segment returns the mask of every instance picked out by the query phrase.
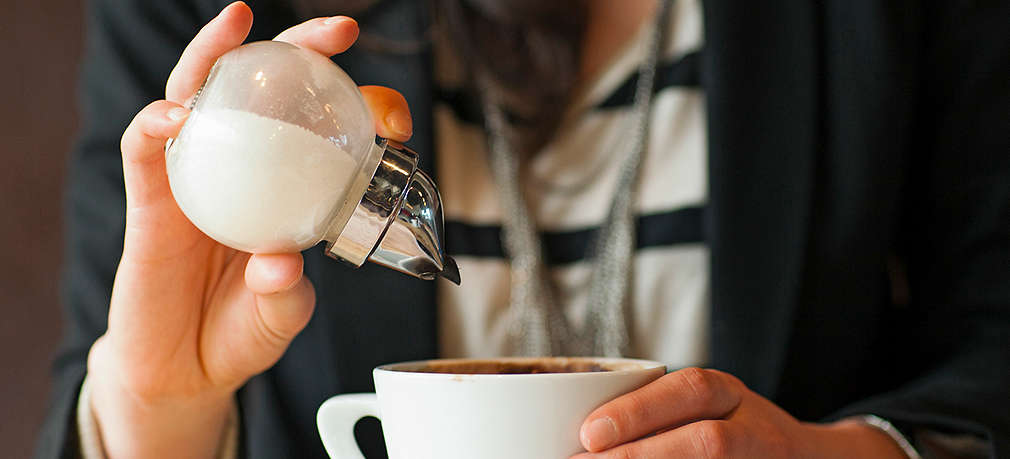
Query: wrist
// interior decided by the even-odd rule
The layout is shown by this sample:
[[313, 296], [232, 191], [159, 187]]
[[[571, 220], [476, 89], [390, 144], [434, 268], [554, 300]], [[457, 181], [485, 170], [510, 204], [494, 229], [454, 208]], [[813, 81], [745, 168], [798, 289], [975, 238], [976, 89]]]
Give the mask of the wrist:
[[897, 443], [886, 433], [872, 426], [853, 420], [843, 420], [832, 423], [826, 424], [807, 423], [803, 425], [809, 430], [812, 441], [807, 444], [806, 453], [803, 457], [841, 458], [854, 457], [908, 459], [908, 457]]
[[90, 405], [107, 458], [132, 457], [198, 457], [213, 458], [220, 447], [233, 400], [233, 394], [199, 394], [148, 399], [140, 399], [114, 382], [110, 384], [97, 375], [89, 375]]

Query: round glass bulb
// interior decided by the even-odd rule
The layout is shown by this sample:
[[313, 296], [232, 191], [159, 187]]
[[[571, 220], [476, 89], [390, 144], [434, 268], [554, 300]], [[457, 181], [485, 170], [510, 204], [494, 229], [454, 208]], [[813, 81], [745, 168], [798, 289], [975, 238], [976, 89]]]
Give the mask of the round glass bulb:
[[298, 252], [319, 243], [326, 235], [339, 233], [365, 189], [382, 153], [376, 148], [373, 121], [355, 82], [326, 56], [287, 43], [268, 41], [247, 44], [228, 52], [217, 61], [193, 103], [191, 113], [177, 138], [172, 140], [166, 153], [167, 171], [172, 192], [183, 213], [204, 233], [229, 247], [252, 253]]

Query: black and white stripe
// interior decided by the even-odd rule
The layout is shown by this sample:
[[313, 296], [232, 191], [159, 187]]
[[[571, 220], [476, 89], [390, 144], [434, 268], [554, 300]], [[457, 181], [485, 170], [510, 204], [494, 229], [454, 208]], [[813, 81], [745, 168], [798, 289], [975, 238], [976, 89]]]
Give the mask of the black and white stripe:
[[[633, 261], [631, 320], [632, 349], [636, 356], [660, 360], [675, 366], [702, 364], [707, 357], [708, 253], [704, 235], [707, 195], [707, 146], [704, 101], [699, 75], [703, 38], [700, 0], [678, 0], [671, 13], [672, 33], [658, 71], [650, 130], [636, 201], [636, 250]], [[436, 92], [437, 165], [446, 221], [446, 248], [458, 261], [465, 280], [461, 287], [442, 285], [439, 290], [441, 348], [444, 356], [494, 356], [507, 352], [506, 323], [510, 273], [501, 241], [502, 213], [488, 166], [482, 115], [478, 103], [459, 88], [459, 74], [446, 47], [436, 47], [436, 78], [443, 88]], [[573, 323], [579, 324], [593, 256], [589, 248], [606, 215], [612, 194], [618, 157], [624, 151], [623, 136], [627, 132], [626, 115], [631, 104], [646, 30], [642, 32], [577, 99], [555, 139], [531, 160], [522, 186], [531, 203], [531, 214], [538, 225], [557, 296]]]

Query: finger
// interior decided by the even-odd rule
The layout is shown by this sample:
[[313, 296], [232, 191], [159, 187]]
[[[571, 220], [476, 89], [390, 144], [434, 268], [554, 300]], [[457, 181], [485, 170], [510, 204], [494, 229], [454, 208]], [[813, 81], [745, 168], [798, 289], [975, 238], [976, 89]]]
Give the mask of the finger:
[[194, 94], [206, 78], [212, 66], [221, 55], [242, 44], [249, 32], [253, 22], [252, 10], [243, 2], [237, 1], [224, 8], [221, 13], [202, 28], [186, 48], [169, 77], [166, 87], [166, 99], [183, 104]]
[[407, 102], [399, 92], [390, 88], [379, 86], [361, 86], [359, 89], [375, 120], [375, 129], [377, 134], [382, 137], [400, 142], [406, 142], [412, 136], [412, 120]]
[[299, 253], [291, 253], [289, 254], [266, 254], [252, 255], [247, 264], [245, 274], [246, 285], [250, 290], [259, 295], [268, 295], [289, 290], [302, 277], [303, 259]]
[[697, 420], [721, 418], [736, 408], [741, 402], [743, 385], [730, 375], [714, 370], [705, 370], [697, 368], [688, 368], [668, 374], [637, 390], [619, 397], [595, 410], [588, 416], [581, 429], [580, 435], [583, 446], [589, 451], [601, 451], [610, 447], [638, 439], [661, 429], [679, 426]]
[[346, 51], [356, 40], [359, 32], [358, 25], [354, 19], [344, 16], [335, 16], [327, 18], [315, 18], [292, 27], [280, 33], [274, 40], [287, 42], [316, 51], [327, 56], [331, 56]]
[[138, 113], [124, 132], [121, 142], [124, 177], [128, 202], [133, 206], [140, 206], [164, 197], [169, 190], [164, 161], [165, 145], [168, 138], [177, 136], [189, 113], [187, 109], [174, 102], [162, 100], [151, 103]]
[[720, 420], [705, 420], [686, 425], [660, 434], [625, 444], [598, 453], [583, 453], [574, 456], [570, 459], [616, 459], [658, 457], [722, 458], [747, 457], [763, 457], [759, 455], [751, 455], [746, 449], [746, 439], [732, 432], [733, 426], [731, 422]]
[[300, 253], [288, 254], [252, 255], [246, 267], [245, 276], [246, 285], [256, 296], [256, 319], [259, 330], [267, 341], [284, 348], [306, 325], [313, 311], [315, 300], [315, 294], [310, 282], [303, 275], [303, 259]]

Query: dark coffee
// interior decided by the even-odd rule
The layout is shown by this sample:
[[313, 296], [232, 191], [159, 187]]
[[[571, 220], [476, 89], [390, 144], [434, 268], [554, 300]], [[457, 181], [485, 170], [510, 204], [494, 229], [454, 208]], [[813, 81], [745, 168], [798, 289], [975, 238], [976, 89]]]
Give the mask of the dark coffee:
[[529, 374], [602, 372], [616, 370], [604, 363], [588, 359], [504, 359], [502, 360], [469, 360], [432, 362], [413, 368], [403, 368], [404, 371], [427, 373], [456, 374]]

